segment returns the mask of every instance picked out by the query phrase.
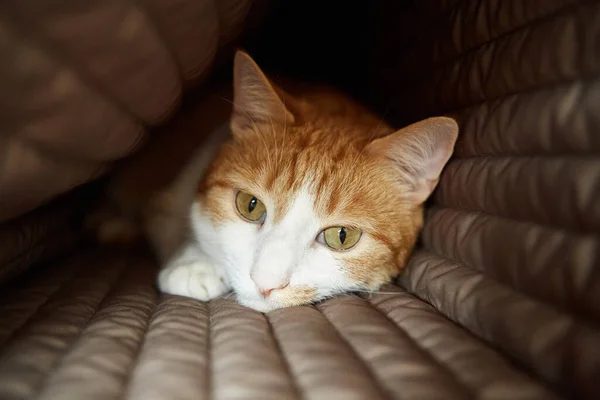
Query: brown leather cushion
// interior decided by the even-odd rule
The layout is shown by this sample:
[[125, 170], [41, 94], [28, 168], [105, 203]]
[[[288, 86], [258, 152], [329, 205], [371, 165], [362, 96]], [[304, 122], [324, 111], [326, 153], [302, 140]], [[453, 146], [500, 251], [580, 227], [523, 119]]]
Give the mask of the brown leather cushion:
[[[448, 114], [458, 117], [461, 128], [454, 159], [448, 164], [429, 209], [423, 236], [423, 249], [412, 258], [408, 274], [399, 281], [406, 290], [429, 302], [443, 314], [505, 352], [537, 376], [572, 396], [595, 398], [600, 387], [600, 270], [600, 65], [600, 2], [569, 0], [546, 1], [465, 1], [423, 3], [401, 24], [390, 16], [390, 9], [380, 14], [388, 19], [381, 27], [390, 41], [405, 42], [401, 56], [383, 44], [374, 56], [371, 86], [390, 107], [389, 115], [401, 124], [429, 115]], [[446, 3], [447, 9], [431, 7], [431, 3]], [[417, 34], [416, 25], [432, 27]]]
[[80, 231], [81, 221], [85, 205], [81, 191], [77, 191], [68, 194], [23, 216], [0, 225], [0, 284], [4, 283], [30, 267], [69, 252], [81, 240]]
[[85, 249], [64, 262], [22, 277], [12, 289], [2, 290], [0, 301], [0, 399], [111, 399], [116, 397], [132, 399], [293, 399], [298, 398], [353, 399], [405, 398], [416, 399], [462, 399], [479, 398], [548, 400], [555, 398], [545, 387], [475, 336], [442, 316], [433, 307], [397, 286], [383, 288], [386, 293], [363, 297], [341, 296], [316, 305], [279, 310], [266, 315], [238, 306], [231, 297], [206, 303], [175, 296], [158, 295], [154, 285], [156, 266], [144, 253], [123, 253], [106, 249]]
[[146, 128], [165, 121], [176, 109], [184, 87], [193, 85], [206, 76], [220, 46], [229, 45], [242, 28], [252, 2], [248, 0], [152, 0], [133, 2], [117, 0], [68, 0], [48, 2], [36, 0], [8, 0], [0, 3], [0, 51], [4, 60], [0, 67], [0, 222], [24, 213], [60, 194], [105, 172], [110, 162], [125, 156], [135, 149], [145, 133]]
[[397, 285], [369, 299], [345, 295], [317, 305], [277, 311], [264, 316], [236, 305], [231, 298], [205, 303], [157, 294], [153, 284], [155, 267], [144, 255], [111, 253], [96, 249], [82, 250], [66, 261], [36, 271], [0, 291], [0, 398], [201, 398], [422, 398], [549, 399], [558, 397], [596, 399], [600, 385], [600, 201], [600, 56], [600, 0], [555, 0], [551, 1], [441, 0], [414, 2], [410, 14], [393, 13], [394, 2], [379, 2], [378, 37], [372, 44], [370, 87], [382, 104], [391, 106], [387, 115], [400, 125], [434, 114], [455, 114], [462, 129], [454, 158], [447, 167], [428, 211], [422, 246]]

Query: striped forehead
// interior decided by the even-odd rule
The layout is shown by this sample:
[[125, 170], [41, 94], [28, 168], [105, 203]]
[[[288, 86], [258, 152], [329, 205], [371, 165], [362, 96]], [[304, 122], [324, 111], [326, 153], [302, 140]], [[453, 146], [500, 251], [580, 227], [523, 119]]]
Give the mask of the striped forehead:
[[356, 172], [362, 168], [361, 162], [362, 148], [367, 144], [351, 135], [342, 135], [338, 128], [332, 127], [328, 129], [298, 130], [290, 133], [284, 138], [273, 138], [272, 146], [256, 145], [253, 152], [242, 152], [240, 156], [247, 160], [239, 171], [241, 176], [251, 177], [248, 165], [254, 173], [251, 185], [256, 188], [256, 192], [270, 198], [273, 208], [271, 212], [275, 223], [280, 222], [290, 208], [295, 199], [305, 193], [311, 196], [313, 203], [313, 213], [322, 218], [329, 218], [333, 213], [345, 214], [345, 209], [355, 195], [354, 184]]
[[275, 170], [270, 171], [264, 182], [264, 187], [274, 203], [274, 222], [279, 222], [291, 208], [293, 203], [298, 199], [311, 203], [311, 213], [325, 219], [336, 211], [340, 211], [344, 206], [343, 188], [348, 188], [352, 180], [351, 173], [342, 169], [344, 163], [342, 159], [333, 159], [329, 157], [307, 157], [303, 154], [281, 165]]
[[300, 211], [304, 212], [307, 218], [309, 214], [320, 220], [324, 220], [336, 213], [340, 213], [346, 203], [340, 194], [340, 182], [335, 182], [332, 176], [328, 173], [315, 173], [315, 171], [306, 171], [306, 174], [297, 176], [293, 183], [288, 184], [286, 176], [282, 176], [274, 186], [273, 184], [268, 192], [272, 203], [274, 212], [273, 219], [273, 223], [280, 223], [287, 219], [287, 215], [291, 213], [298, 215]]

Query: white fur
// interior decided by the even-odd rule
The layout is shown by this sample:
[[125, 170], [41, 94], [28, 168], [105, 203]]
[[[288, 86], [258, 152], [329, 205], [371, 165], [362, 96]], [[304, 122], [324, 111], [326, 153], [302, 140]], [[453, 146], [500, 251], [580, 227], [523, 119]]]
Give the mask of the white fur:
[[224, 294], [230, 290], [230, 287], [222, 273], [214, 267], [213, 263], [204, 255], [196, 245], [193, 243], [186, 243], [180, 251], [159, 274], [158, 280], [161, 291], [183, 296], [194, 298], [202, 301], [206, 301]]
[[[264, 312], [290, 305], [286, 301], [285, 290], [276, 289], [289, 283], [289, 291], [296, 287], [307, 287], [316, 290], [316, 295], [313, 300], [318, 300], [341, 292], [358, 288], [358, 284], [352, 281], [343, 266], [343, 253], [335, 253], [315, 240], [322, 229], [326, 227], [317, 217], [314, 208], [314, 194], [305, 188], [298, 193], [280, 222], [274, 223], [272, 213], [276, 199], [261, 199], [267, 207], [267, 216], [264, 225], [249, 223], [240, 217], [220, 225], [215, 225], [201, 203], [196, 202], [192, 205], [190, 215], [194, 239], [175, 257], [168, 263], [166, 269], [159, 275], [159, 285], [163, 291], [205, 300], [219, 296], [230, 286], [235, 290], [239, 303]], [[274, 289], [269, 296], [263, 296], [259, 289]], [[223, 207], [230, 207], [235, 212], [232, 192], [232, 204]], [[352, 251], [361, 251], [361, 242]]]

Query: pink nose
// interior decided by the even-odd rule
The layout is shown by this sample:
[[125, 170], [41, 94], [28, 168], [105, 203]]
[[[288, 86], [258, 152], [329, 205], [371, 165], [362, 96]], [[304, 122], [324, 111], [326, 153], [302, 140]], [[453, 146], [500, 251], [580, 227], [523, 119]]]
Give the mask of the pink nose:
[[289, 284], [289, 282], [286, 283], [276, 288], [260, 288], [259, 286], [259, 291], [263, 297], [267, 297], [271, 294], [273, 290], [282, 289], [286, 288]]

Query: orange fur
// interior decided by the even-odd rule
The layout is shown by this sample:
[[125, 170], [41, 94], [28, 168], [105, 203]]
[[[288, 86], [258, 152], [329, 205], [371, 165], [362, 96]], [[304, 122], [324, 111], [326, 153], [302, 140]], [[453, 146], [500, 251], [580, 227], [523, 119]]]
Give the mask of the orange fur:
[[[298, 92], [294, 96], [270, 86], [274, 91], [264, 95], [273, 96], [278, 92], [277, 99], [283, 105], [272, 111], [280, 114], [280, 119], [269, 115], [269, 110], [260, 110], [267, 118], [251, 119], [244, 111], [242, 105], [238, 104], [239, 119], [233, 118], [232, 126], [234, 140], [226, 144], [204, 178], [199, 195], [201, 200], [211, 212], [213, 220], [217, 223], [238, 217], [233, 200], [235, 190], [242, 190], [263, 198], [268, 196], [277, 200], [274, 218], [275, 224], [283, 216], [300, 189], [308, 186], [316, 195], [315, 210], [324, 223], [323, 228], [333, 225], [356, 226], [373, 239], [373, 246], [357, 254], [353, 251], [336, 253], [336, 257], [343, 260], [352, 278], [364, 283], [364, 287], [375, 288], [388, 281], [404, 267], [407, 257], [414, 245], [422, 223], [422, 206], [410, 202], [390, 167], [364, 149], [376, 138], [392, 133], [393, 129], [365, 109], [335, 91], [320, 89]], [[265, 108], [274, 105], [265, 101]]]

